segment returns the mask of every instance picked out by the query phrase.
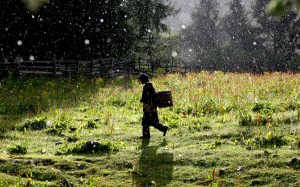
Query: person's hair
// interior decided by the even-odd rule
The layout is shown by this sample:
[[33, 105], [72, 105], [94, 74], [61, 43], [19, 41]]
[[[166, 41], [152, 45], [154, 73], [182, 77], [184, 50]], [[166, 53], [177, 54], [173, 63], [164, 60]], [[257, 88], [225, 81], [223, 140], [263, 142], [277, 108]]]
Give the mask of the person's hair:
[[149, 76], [147, 74], [143, 73], [141, 73], [139, 77], [142, 84], [143, 83], [144, 84], [148, 82], [149, 80]]

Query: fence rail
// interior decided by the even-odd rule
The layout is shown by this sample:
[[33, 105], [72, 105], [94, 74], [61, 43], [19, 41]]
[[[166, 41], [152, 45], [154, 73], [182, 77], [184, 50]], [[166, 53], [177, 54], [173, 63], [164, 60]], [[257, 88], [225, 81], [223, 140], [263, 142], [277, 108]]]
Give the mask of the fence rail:
[[134, 67], [133, 63], [129, 60], [102, 59], [97, 59], [89, 61], [73, 60], [54, 60], [48, 61], [24, 61], [20, 60], [13, 62], [0, 62], [0, 77], [8, 74], [8, 72], [14, 72], [14, 74], [23, 75], [37, 75], [60, 76], [73, 76], [81, 74], [86, 75], [98, 76], [103, 77], [113, 77], [130, 74], [134, 73]]
[[4, 77], [8, 75], [8, 72], [13, 72], [14, 75], [39, 75], [43, 76], [64, 77], [70, 77], [78, 75], [82, 75], [102, 77], [115, 77], [123, 75], [127, 75], [138, 74], [142, 72], [154, 73], [157, 68], [160, 67], [166, 73], [171, 73], [175, 72], [186, 73], [191, 71], [191, 67], [180, 67], [172, 65], [172, 66], [158, 66], [159, 63], [156, 63], [148, 61], [143, 61], [135, 62], [126, 59], [122, 60], [111, 59], [96, 59], [88, 61], [80, 60], [58, 60], [54, 59], [49, 61], [29, 61], [17, 60], [13, 62], [8, 62], [0, 61], [0, 77]]

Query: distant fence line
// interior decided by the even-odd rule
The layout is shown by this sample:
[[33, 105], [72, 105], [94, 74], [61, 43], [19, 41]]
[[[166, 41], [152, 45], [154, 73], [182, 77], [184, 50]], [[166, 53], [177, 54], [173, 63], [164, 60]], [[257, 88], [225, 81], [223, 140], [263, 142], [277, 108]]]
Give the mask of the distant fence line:
[[77, 60], [58, 60], [54, 59], [50, 61], [29, 61], [17, 60], [14, 62], [1, 62], [0, 67], [0, 71], [3, 76], [8, 74], [8, 72], [12, 72], [16, 75], [40, 75], [58, 77], [70, 77], [78, 75], [89, 75], [103, 77], [116, 76], [134, 73], [134, 65], [128, 60], [101, 59], [97, 59], [89, 61]]
[[[155, 63], [147, 61], [132, 62], [131, 60], [118, 60], [109, 58], [111, 59], [96, 59], [88, 61], [80, 60], [58, 60], [54, 59], [50, 61], [31, 61], [17, 60], [13, 62], [6, 62], [4, 61], [0, 62], [0, 70], [1, 74], [0, 77], [4, 77], [8, 75], [8, 72], [13, 72], [14, 75], [37, 75], [59, 77], [70, 77], [78, 75], [94, 76], [101, 77], [115, 77], [123, 75], [130, 75], [137, 74], [141, 72], [153, 72], [159, 67]], [[165, 66], [161, 68], [166, 72], [178, 72], [178, 71], [186, 73], [191, 69], [187, 67]]]

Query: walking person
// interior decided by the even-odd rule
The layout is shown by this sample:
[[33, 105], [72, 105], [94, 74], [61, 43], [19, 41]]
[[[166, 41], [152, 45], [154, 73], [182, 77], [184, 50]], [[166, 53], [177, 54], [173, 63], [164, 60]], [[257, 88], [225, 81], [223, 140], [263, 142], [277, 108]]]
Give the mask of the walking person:
[[150, 131], [149, 127], [152, 126], [162, 132], [164, 137], [167, 133], [168, 127], [163, 125], [159, 122], [157, 110], [157, 101], [156, 92], [152, 84], [149, 80], [149, 76], [145, 73], [141, 73], [139, 77], [142, 84], [144, 84], [143, 88], [142, 97], [140, 101], [141, 102], [143, 103], [143, 109], [142, 128], [142, 135], [139, 137], [147, 139], [150, 138]]

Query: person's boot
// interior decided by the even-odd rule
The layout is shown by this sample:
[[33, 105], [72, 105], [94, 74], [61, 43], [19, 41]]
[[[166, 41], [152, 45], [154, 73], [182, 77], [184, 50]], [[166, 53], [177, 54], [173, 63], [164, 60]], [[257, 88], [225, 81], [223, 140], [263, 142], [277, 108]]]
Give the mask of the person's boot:
[[150, 139], [150, 136], [148, 136], [140, 135], [140, 139]]

